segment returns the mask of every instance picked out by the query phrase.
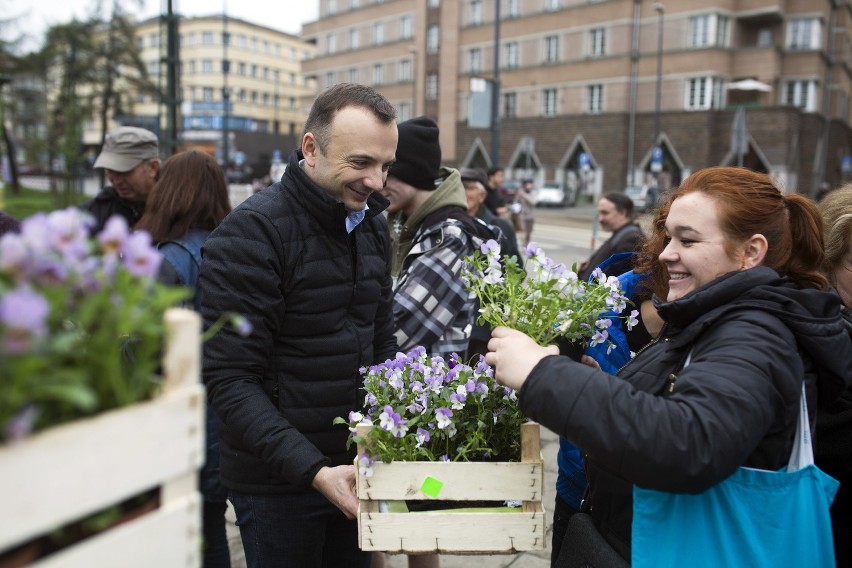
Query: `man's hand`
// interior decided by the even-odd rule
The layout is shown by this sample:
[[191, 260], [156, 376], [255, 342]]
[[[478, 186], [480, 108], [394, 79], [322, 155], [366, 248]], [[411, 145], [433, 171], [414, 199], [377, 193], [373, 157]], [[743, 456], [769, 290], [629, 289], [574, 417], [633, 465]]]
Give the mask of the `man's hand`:
[[486, 354], [486, 362], [495, 368], [495, 377], [498, 382], [516, 390], [520, 390], [533, 368], [546, 356], [559, 354], [559, 348], [553, 344], [543, 348], [537, 344], [527, 335], [519, 331], [502, 326], [497, 326], [492, 332], [492, 337], [488, 343], [489, 353]]
[[358, 512], [359, 502], [356, 492], [356, 473], [354, 465], [342, 465], [334, 467], [323, 467], [317, 473], [312, 482], [312, 486], [343, 512], [348, 519], [355, 519]]

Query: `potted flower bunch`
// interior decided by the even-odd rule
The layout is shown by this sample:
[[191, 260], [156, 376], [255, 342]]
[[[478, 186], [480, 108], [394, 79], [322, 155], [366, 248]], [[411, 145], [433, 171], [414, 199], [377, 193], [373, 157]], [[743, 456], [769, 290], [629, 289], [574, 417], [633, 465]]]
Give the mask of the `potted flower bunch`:
[[[466, 363], [456, 354], [448, 360], [429, 356], [421, 346], [384, 363], [361, 369], [366, 393], [364, 411], [354, 411], [336, 422], [349, 424], [351, 439], [359, 445], [357, 487], [362, 503], [359, 534], [362, 549], [404, 552], [500, 553], [544, 548], [544, 518], [540, 500], [543, 477], [537, 425], [528, 423], [517, 407], [517, 393], [496, 383], [493, 370], [482, 358]], [[551, 261], [535, 243], [526, 248], [528, 259], [524, 266], [507, 257], [501, 258], [497, 241], [489, 241], [467, 259], [463, 278], [480, 303], [480, 319], [494, 326], [507, 325], [527, 333], [542, 346], [557, 341], [601, 343], [607, 341], [607, 329], [627, 305], [617, 279], [597, 272], [589, 283], [579, 281], [575, 272]], [[506, 509], [498, 506], [486, 510], [465, 508], [451, 513], [412, 513], [404, 501], [437, 499], [459, 501], [522, 502], [521, 516], [505, 516]], [[626, 318], [633, 325], [636, 311]]]
[[[6, 500], [7, 514], [0, 518], [0, 562], [18, 548], [40, 542], [52, 553], [58, 546], [69, 546], [51, 556], [72, 555], [79, 565], [103, 565], [114, 561], [130, 543], [127, 538], [162, 544], [176, 560], [195, 556], [198, 546], [198, 492], [183, 480], [194, 479], [203, 457], [203, 389], [199, 381], [200, 320], [192, 311], [174, 308], [189, 292], [156, 282], [161, 257], [146, 232], [131, 232], [123, 219], [114, 216], [95, 240], [89, 237], [90, 217], [74, 207], [24, 219], [20, 232], [0, 236], [0, 426], [0, 482], [15, 489]], [[170, 505], [150, 513], [158, 517], [120, 535], [108, 531], [86, 541], [85, 550], [47, 535], [78, 534], [85, 523], [94, 526], [123, 512], [123, 506], [148, 494], [157, 487]], [[165, 562], [140, 556], [138, 566]], [[179, 531], [180, 539], [168, 536]]]
[[130, 232], [124, 218], [114, 216], [94, 241], [89, 238], [88, 216], [74, 207], [29, 217], [23, 221], [20, 234], [9, 233], [0, 238], [0, 382], [5, 386], [0, 398], [0, 439], [14, 440], [50, 426], [150, 398], [159, 384], [153, 379], [159, 364], [165, 335], [164, 312], [185, 297], [185, 290], [156, 283], [155, 279], [162, 258], [145, 232]]

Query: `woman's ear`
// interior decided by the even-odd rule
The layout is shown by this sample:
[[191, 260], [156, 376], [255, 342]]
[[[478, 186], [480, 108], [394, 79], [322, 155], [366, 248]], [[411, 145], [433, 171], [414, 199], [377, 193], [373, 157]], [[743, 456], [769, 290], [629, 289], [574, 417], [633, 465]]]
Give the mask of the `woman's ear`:
[[748, 269], [762, 264], [768, 249], [768, 242], [764, 235], [760, 234], [756, 234], [746, 241], [743, 251], [743, 269]]

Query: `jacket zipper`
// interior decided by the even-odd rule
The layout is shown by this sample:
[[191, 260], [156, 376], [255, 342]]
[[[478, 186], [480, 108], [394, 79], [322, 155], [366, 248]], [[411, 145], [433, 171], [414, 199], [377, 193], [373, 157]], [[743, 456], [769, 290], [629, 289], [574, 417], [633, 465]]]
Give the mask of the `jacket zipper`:
[[659, 334], [648, 343], [644, 346], [626, 363], [616, 371], [615, 375], [617, 375], [630, 364], [643, 352], [660, 341], [669, 341], [669, 338], [663, 338], [668, 325], [668, 323], [664, 323], [663, 328], [661, 329]]

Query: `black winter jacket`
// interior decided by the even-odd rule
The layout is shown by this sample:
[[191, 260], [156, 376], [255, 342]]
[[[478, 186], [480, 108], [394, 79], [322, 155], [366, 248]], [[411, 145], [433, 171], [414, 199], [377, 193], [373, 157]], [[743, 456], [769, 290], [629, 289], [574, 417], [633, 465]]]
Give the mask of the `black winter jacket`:
[[[728, 274], [676, 301], [656, 304], [660, 314], [667, 323], [660, 336], [619, 371], [618, 378], [558, 356], [545, 357], [533, 370], [520, 393], [521, 408], [526, 415], [576, 443], [585, 452], [589, 483], [588, 502], [597, 528], [624, 557], [629, 559], [633, 484], [662, 491], [698, 493], [725, 479], [740, 466], [774, 470], [784, 466], [789, 460], [804, 375], [811, 418], [815, 419], [817, 405], [829, 405], [852, 378], [852, 347], [839, 314], [838, 296], [799, 287], [766, 267]], [[689, 367], [682, 368], [690, 348], [694, 349]]]
[[120, 198], [112, 186], [106, 186], [96, 196], [80, 205], [81, 209], [88, 211], [95, 219], [95, 223], [90, 232], [93, 236], [100, 233], [109, 218], [115, 215], [123, 216], [131, 228], [139, 221], [144, 211], [145, 203], [132, 203]]
[[307, 490], [320, 467], [353, 463], [354, 449], [346, 450], [347, 427], [331, 425], [335, 417], [346, 417], [351, 410], [363, 408], [364, 395], [358, 368], [385, 361], [397, 352], [393, 329], [390, 241], [386, 220], [381, 213], [388, 203], [383, 196], [372, 194], [365, 220], [348, 235], [345, 228], [346, 211], [342, 203], [312, 182], [299, 166], [300, 153], [294, 151], [282, 180], [245, 200], [221, 224], [205, 242], [201, 269], [202, 307], [205, 326], [211, 326], [223, 313], [234, 312], [247, 316], [255, 329], [246, 339], [225, 327], [203, 345], [203, 378], [219, 422], [222, 481], [230, 488], [247, 493], [289, 493]]

